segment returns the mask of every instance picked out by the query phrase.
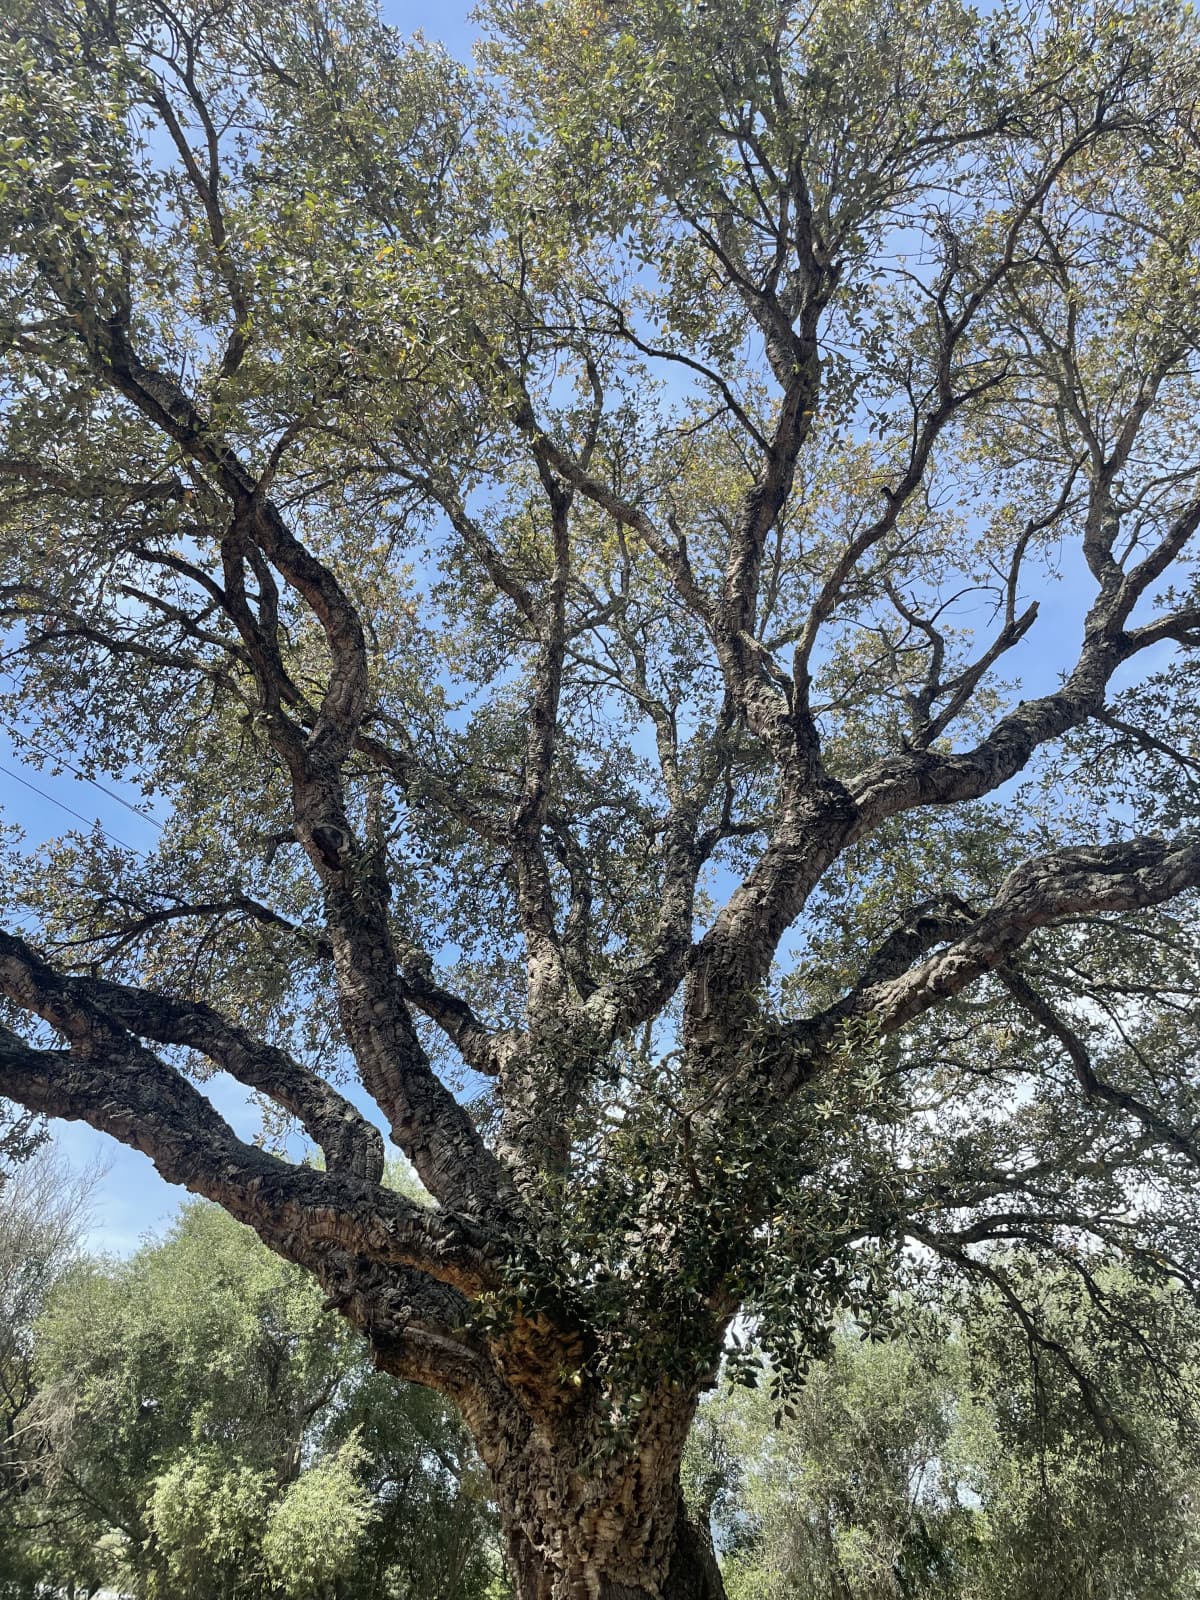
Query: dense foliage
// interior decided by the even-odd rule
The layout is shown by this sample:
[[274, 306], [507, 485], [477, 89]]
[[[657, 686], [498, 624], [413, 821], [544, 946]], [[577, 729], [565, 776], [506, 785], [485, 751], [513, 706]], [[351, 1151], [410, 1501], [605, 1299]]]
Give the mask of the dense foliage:
[[[1195, 1495], [1200, 1468], [1198, 1317], [1190, 1297], [1146, 1292], [1124, 1275], [1102, 1275], [1094, 1301], [1077, 1278], [1010, 1256], [1007, 1263], [1045, 1319], [1056, 1349], [1040, 1349], [1014, 1337], [1010, 1314], [993, 1292], [910, 1323], [901, 1338], [865, 1343], [857, 1331], [843, 1329], [778, 1428], [768, 1387], [724, 1387], [702, 1406], [686, 1462], [689, 1489], [714, 1518], [730, 1600], [1085, 1600], [1193, 1600], [1200, 1592], [1200, 1526]], [[1130, 1345], [1152, 1331], [1172, 1362], [1164, 1370], [1131, 1360]]]
[[75, 1176], [45, 1147], [30, 1152], [26, 1146], [27, 1129], [9, 1150], [17, 1160], [16, 1144], [23, 1164], [4, 1173], [0, 1189], [0, 1582], [20, 1561], [22, 1502], [38, 1437], [34, 1327], [54, 1289], [70, 1267], [85, 1218], [89, 1180]]
[[118, 1263], [82, 1259], [53, 1285], [37, 1319], [13, 1322], [31, 1357], [19, 1480], [7, 1503], [5, 1545], [0, 1547], [0, 1593], [10, 1600], [104, 1587], [140, 1600], [407, 1600], [477, 1600], [498, 1595], [498, 1558], [485, 1486], [460, 1424], [430, 1392], [397, 1386], [372, 1372], [357, 1341], [334, 1323], [309, 1280], [269, 1254], [253, 1235], [212, 1207], [187, 1206], [165, 1239]]
[[[0, 44], [0, 603], [10, 675], [0, 705], [25, 753], [140, 787], [162, 828], [145, 851], [96, 832], [5, 854], [0, 1089], [32, 1111], [81, 1118], [148, 1153], [164, 1176], [216, 1201], [315, 1279], [386, 1371], [454, 1397], [488, 1466], [522, 1600], [718, 1596], [711, 1550], [683, 1514], [677, 1470], [689, 1420], [740, 1308], [756, 1317], [785, 1389], [845, 1313], [879, 1322], [905, 1262], [994, 1290], [1036, 1348], [1054, 1337], [1002, 1252], [1012, 1244], [1087, 1276], [1121, 1258], [1142, 1277], [1198, 1284], [1196, 540], [1200, 522], [1200, 23], [1176, 0], [1019, 0], [978, 11], [958, 0], [490, 0], [479, 71], [385, 27], [365, 0], [8, 0]], [[203, 1087], [220, 1069], [267, 1104], [264, 1142], [242, 1140]], [[427, 1209], [387, 1189], [381, 1125], [437, 1202]], [[322, 1170], [287, 1159], [279, 1135], [297, 1123], [326, 1156]]]

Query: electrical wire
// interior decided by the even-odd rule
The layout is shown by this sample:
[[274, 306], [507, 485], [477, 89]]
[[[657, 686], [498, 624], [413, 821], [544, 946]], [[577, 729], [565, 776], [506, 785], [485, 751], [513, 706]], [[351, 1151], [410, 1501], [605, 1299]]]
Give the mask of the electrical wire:
[[[43, 759], [69, 770], [79, 781], [87, 783], [128, 810], [140, 819], [163, 831], [165, 825], [152, 815], [136, 806], [123, 796], [85, 773], [64, 756], [51, 754], [23, 733], [17, 737]], [[19, 692], [19, 685], [10, 672], [6, 678], [14, 692]], [[34, 792], [42, 793], [27, 782], [26, 787], [34, 788]], [[5, 730], [11, 740], [14, 736], [10, 730]], [[18, 777], [18, 782], [26, 781]], [[80, 814], [71, 812], [75, 817]], [[69, 807], [62, 807], [70, 812]]]
[[2, 764], [0, 764], [0, 772], [40, 797], [88, 826], [97, 830], [106, 838], [119, 847], [144, 858], [147, 853], [129, 844], [101, 825], [97, 819], [90, 819], [84, 815]]
[[164, 831], [165, 825], [150, 813], [144, 811], [117, 792], [89, 776], [64, 757], [47, 751], [22, 734], [20, 738], [22, 743], [44, 759], [62, 767], [69, 771], [80, 781], [88, 784], [124, 807], [142, 821], [150, 823], [160, 831]]

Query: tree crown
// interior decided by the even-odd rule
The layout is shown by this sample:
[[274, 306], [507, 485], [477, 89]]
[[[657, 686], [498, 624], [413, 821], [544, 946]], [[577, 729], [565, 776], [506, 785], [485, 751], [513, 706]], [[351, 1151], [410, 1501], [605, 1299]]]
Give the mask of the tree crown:
[[[1096, 1244], [1191, 1280], [1195, 832], [1194, 537], [1200, 522], [1197, 38], [1193, 15], [1172, 5], [1004, 7], [985, 17], [958, 3], [494, 4], [478, 73], [392, 31], [360, 4], [15, 3], [3, 41], [3, 605], [12, 678], [4, 709], [28, 747], [139, 783], [168, 809], [152, 851], [69, 835], [37, 870], [14, 852], [6, 892], [37, 935], [0, 934], [1, 1088], [31, 1108], [86, 1119], [147, 1151], [167, 1176], [214, 1198], [314, 1273], [388, 1361], [485, 1413], [496, 1383], [633, 1428], [665, 1370], [687, 1390], [705, 1379], [737, 1305], [784, 1329], [823, 1326], [831, 1306], [876, 1304], [898, 1248], [995, 1281], [1041, 1338], [987, 1245], [1018, 1236], [1080, 1259]], [[238, 1139], [201, 1089], [211, 1071], [228, 1071], [322, 1147], [326, 1171], [294, 1166]], [[363, 1092], [437, 1203], [431, 1210], [381, 1188], [382, 1142]]]

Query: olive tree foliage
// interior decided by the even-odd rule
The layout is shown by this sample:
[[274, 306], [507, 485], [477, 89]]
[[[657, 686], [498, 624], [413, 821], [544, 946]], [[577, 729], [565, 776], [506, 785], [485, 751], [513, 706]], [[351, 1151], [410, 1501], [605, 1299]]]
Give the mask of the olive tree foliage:
[[[1190, 1600], [1200, 1592], [1200, 1525], [1193, 1496], [1198, 1460], [1197, 1320], [1193, 1300], [1180, 1293], [1149, 1292], [1126, 1274], [1107, 1270], [1094, 1285], [1118, 1315], [1104, 1315], [1076, 1275], [1008, 1252], [1005, 1261], [1059, 1347], [1050, 1353], [1012, 1336], [1011, 1319], [1001, 1297], [989, 1286], [929, 1321], [913, 1318], [897, 1337], [866, 1343], [852, 1326], [838, 1330], [830, 1354], [815, 1365], [789, 1419], [776, 1428], [768, 1388], [725, 1385], [702, 1404], [684, 1463], [688, 1492], [713, 1514], [730, 1600], [1036, 1600], [1050, 1593], [1068, 1600]], [[1129, 1360], [1128, 1334], [1151, 1329], [1175, 1363], [1171, 1373]], [[1090, 1415], [1068, 1363], [1081, 1364], [1106, 1391], [1105, 1429]]]
[[[1085, 1262], [1097, 1247], [1195, 1278], [1195, 702], [1200, 116], [1196, 21], [1175, 4], [915, 5], [909, 0], [556, 0], [490, 5], [479, 73], [393, 33], [359, 1], [9, 0], [3, 42], [3, 552], [9, 720], [31, 754], [139, 783], [166, 820], [152, 850], [73, 836], [34, 865], [13, 842], [6, 893], [28, 932], [2, 935], [0, 1089], [32, 1110], [84, 1119], [147, 1152], [165, 1176], [215, 1200], [314, 1275], [389, 1372], [433, 1385], [460, 1403], [491, 1471], [523, 1595], [717, 1593], [711, 1563], [680, 1517], [676, 1469], [689, 1416], [739, 1305], [760, 1315], [786, 1377], [842, 1307], [880, 1304], [900, 1242], [997, 1289], [1032, 1339], [1047, 1338], [990, 1247], [1011, 1238]], [[327, 1157], [320, 1173], [241, 1141], [203, 1090], [219, 1069], [302, 1126]], [[382, 1143], [364, 1093], [437, 1202], [429, 1211], [381, 1189]]]
[[432, 1600], [479, 1600], [493, 1591], [494, 1530], [478, 1464], [468, 1450], [461, 1424], [430, 1391], [397, 1384], [372, 1372], [358, 1336], [334, 1321], [309, 1276], [271, 1255], [252, 1233], [213, 1207], [186, 1206], [169, 1233], [123, 1262], [83, 1259], [56, 1281], [35, 1321], [23, 1324], [37, 1391], [31, 1407], [23, 1496], [12, 1505], [10, 1562], [0, 1561], [0, 1592], [6, 1599], [104, 1588], [142, 1600], [164, 1595], [176, 1600], [276, 1600], [426, 1595]]

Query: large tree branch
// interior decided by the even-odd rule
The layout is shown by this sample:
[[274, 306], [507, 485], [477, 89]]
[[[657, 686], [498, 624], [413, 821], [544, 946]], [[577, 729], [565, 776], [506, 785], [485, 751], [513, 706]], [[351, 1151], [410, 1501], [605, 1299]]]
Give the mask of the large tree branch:
[[1163, 639], [1193, 641], [1199, 617], [1187, 608], [1127, 632], [1124, 627], [1135, 605], [1165, 566], [1200, 528], [1200, 498], [1176, 516], [1153, 552], [1140, 565], [1098, 598], [1088, 617], [1084, 641], [1076, 664], [1060, 691], [1025, 702], [1001, 719], [974, 749], [949, 754], [920, 750], [884, 759], [863, 771], [847, 785], [858, 812], [850, 839], [860, 838], [889, 816], [917, 806], [950, 804], [983, 797], [1020, 772], [1037, 748], [1102, 712], [1108, 684], [1120, 664]]
[[[297, 1118], [324, 1152], [329, 1171], [347, 1171], [375, 1183], [381, 1180], [384, 1162], [383, 1139], [377, 1130], [328, 1082], [290, 1057], [285, 1051], [257, 1040], [245, 1029], [229, 1022], [207, 1004], [171, 998], [145, 990], [92, 978], [62, 978], [59, 982], [85, 1006], [141, 1038], [194, 1049], [246, 1086], [266, 1095]], [[0, 952], [5, 952], [9, 937], [0, 933]]]
[[491, 1380], [490, 1364], [469, 1332], [472, 1314], [469, 1300], [455, 1287], [411, 1269], [376, 1262], [342, 1247], [327, 1247], [316, 1253], [311, 1267], [326, 1293], [326, 1308], [336, 1311], [367, 1337], [377, 1365], [406, 1381], [423, 1384], [453, 1398], [465, 1411]]
[[35, 1049], [6, 1027], [0, 1037], [0, 1092], [36, 1112], [86, 1122], [149, 1156], [164, 1179], [215, 1201], [252, 1227], [277, 1252], [306, 1266], [311, 1253], [324, 1246], [338, 1246], [379, 1262], [412, 1267], [472, 1295], [496, 1280], [484, 1237], [467, 1220], [448, 1213], [425, 1210], [378, 1186], [346, 1173], [321, 1173], [305, 1166], [293, 1166], [239, 1140], [209, 1101], [187, 1080], [99, 1010], [87, 1010], [44, 964], [7, 935], [0, 963], [0, 991], [16, 1006], [41, 1016], [70, 1041], [68, 1050]]
[[[224, 545], [225, 587], [237, 623], [254, 660], [269, 735], [291, 774], [298, 835], [322, 881], [343, 1026], [364, 1083], [389, 1120], [393, 1136], [413, 1161], [424, 1183], [445, 1204], [475, 1212], [485, 1211], [505, 1185], [503, 1175], [465, 1111], [432, 1072], [409, 1015], [386, 912], [387, 886], [353, 841], [344, 803], [341, 768], [358, 735], [369, 694], [366, 645], [360, 617], [335, 574], [298, 540], [235, 454], [174, 380], [144, 364], [131, 344], [129, 307], [106, 319], [85, 300], [71, 275], [56, 261], [44, 261], [42, 269], [70, 313], [97, 373], [209, 475], [236, 508]], [[283, 710], [288, 687], [275, 636], [268, 574], [255, 562], [258, 550], [319, 619], [329, 652], [330, 671], [315, 720], [304, 736]], [[250, 617], [242, 585], [242, 557], [258, 572], [265, 625]]]
[[[891, 1033], [984, 976], [1004, 966], [1034, 931], [1069, 916], [1132, 911], [1160, 904], [1200, 884], [1200, 841], [1146, 837], [1104, 846], [1070, 848], [1031, 859], [1007, 875], [992, 905], [942, 950], [913, 967], [891, 976], [910, 950], [908, 930], [901, 930], [886, 942], [852, 992], [818, 1016], [791, 1024], [783, 1033], [801, 1056], [828, 1043], [840, 1025], [853, 1016], [867, 1018], [881, 1035]], [[948, 936], [962, 926], [964, 912], [957, 909], [949, 920], [931, 919], [911, 933], [918, 949], [922, 938]]]

